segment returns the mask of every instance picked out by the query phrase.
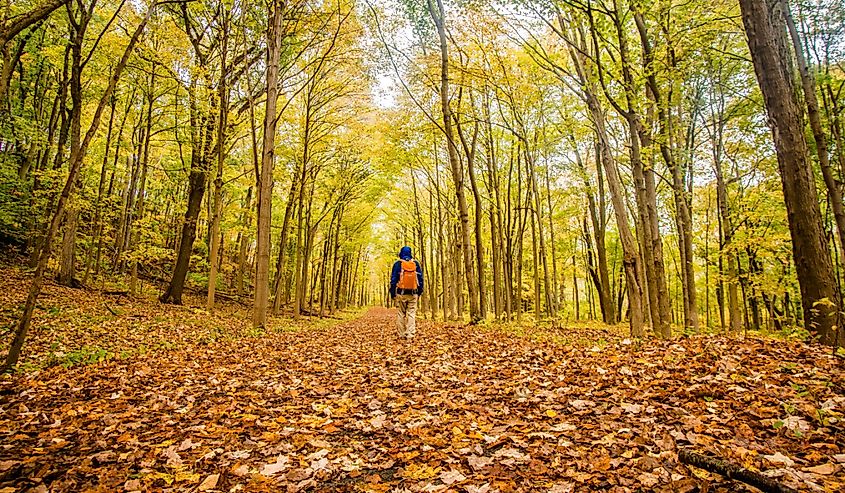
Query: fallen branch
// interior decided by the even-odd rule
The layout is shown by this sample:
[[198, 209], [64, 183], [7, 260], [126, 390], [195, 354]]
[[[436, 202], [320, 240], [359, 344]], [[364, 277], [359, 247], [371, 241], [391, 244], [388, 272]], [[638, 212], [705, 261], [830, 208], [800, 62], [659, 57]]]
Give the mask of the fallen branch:
[[707, 456], [685, 449], [680, 449], [678, 455], [680, 462], [686, 464], [694, 466], [723, 476], [729, 479], [739, 481], [757, 488], [765, 493], [797, 493], [797, 490], [784, 485], [771, 478], [761, 474], [721, 460], [717, 458]]
[[119, 313], [110, 307], [107, 303], [103, 303], [106, 309], [114, 316], [119, 316]]
[[242, 296], [237, 295], [229, 294], [225, 292], [216, 291], [215, 296], [220, 300], [232, 302], [240, 304], [244, 306], [250, 306], [249, 302], [244, 300]]
[[129, 293], [128, 290], [103, 290], [102, 289], [101, 294], [111, 296], [128, 296]]

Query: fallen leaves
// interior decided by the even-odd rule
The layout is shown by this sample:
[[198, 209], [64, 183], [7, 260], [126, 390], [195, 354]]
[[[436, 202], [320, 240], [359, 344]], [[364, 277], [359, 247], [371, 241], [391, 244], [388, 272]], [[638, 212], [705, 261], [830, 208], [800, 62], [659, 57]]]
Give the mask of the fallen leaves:
[[489, 466], [493, 463], [493, 459], [489, 457], [473, 455], [470, 455], [467, 459], [467, 461], [472, 470], [478, 472]]
[[445, 485], [449, 486], [455, 483], [464, 482], [467, 478], [461, 472], [454, 469], [448, 471], [444, 471], [440, 473], [439, 478]]
[[[605, 333], [606, 345], [561, 344], [545, 339], [512, 336], [496, 328], [462, 328], [420, 322], [418, 339], [410, 344], [391, 339], [391, 312], [376, 309], [364, 318], [323, 330], [276, 333], [202, 343], [69, 369], [53, 368], [1, 381], [0, 435], [0, 490], [19, 491], [44, 486], [52, 492], [81, 491], [100, 487], [110, 491], [363, 491], [568, 492], [593, 490], [691, 492], [724, 479], [677, 463], [677, 447], [693, 446], [736, 463], [765, 472], [802, 489], [842, 490], [845, 453], [840, 437], [845, 409], [840, 362], [822, 351], [795, 343], [703, 337], [672, 341], [627, 342]], [[163, 330], [180, 322], [170, 311], [159, 323]], [[194, 321], [210, 321], [209, 314], [186, 311]]]
[[220, 476], [219, 474], [213, 474], [208, 476], [201, 482], [197, 488], [197, 491], [202, 492], [213, 490], [217, 487], [217, 484], [219, 480]]
[[831, 463], [826, 463], [819, 465], [815, 466], [806, 468], [806, 471], [814, 474], [825, 475], [830, 475], [835, 473], [838, 469], [836, 465]]
[[777, 466], [781, 466], [792, 467], [795, 463], [794, 461], [780, 452], [776, 452], [775, 454], [769, 455], [764, 455], [763, 458], [770, 463]]
[[289, 466], [289, 460], [287, 456], [282, 456], [280, 455], [275, 462], [269, 464], [265, 464], [261, 469], [261, 474], [265, 476], [272, 476], [280, 473], [286, 470]]

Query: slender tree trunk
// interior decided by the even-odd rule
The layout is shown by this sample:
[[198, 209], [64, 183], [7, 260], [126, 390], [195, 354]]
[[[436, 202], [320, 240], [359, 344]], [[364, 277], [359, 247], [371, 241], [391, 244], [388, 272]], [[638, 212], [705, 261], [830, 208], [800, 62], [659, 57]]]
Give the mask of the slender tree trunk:
[[679, 238], [679, 248], [682, 264], [682, 275], [684, 283], [685, 319], [685, 325], [697, 331], [698, 321], [693, 258], [692, 249], [692, 223], [685, 192], [684, 182], [681, 169], [678, 165], [670, 147], [669, 128], [670, 124], [667, 110], [654, 73], [652, 48], [649, 40], [644, 18], [640, 12], [634, 12], [634, 18], [640, 37], [647, 73], [648, 86], [657, 108], [660, 133], [659, 147], [663, 158], [670, 170], [673, 179], [672, 183], [677, 215], [676, 221]]
[[[722, 243], [720, 247], [720, 258], [724, 258], [725, 269], [724, 276], [720, 276], [720, 284], [724, 283], [721, 277], [727, 277], [728, 305], [727, 315], [731, 332], [738, 332], [740, 328], [739, 299], [738, 295], [736, 258], [732, 248], [733, 225], [728, 204], [727, 188], [722, 169], [721, 152], [716, 152], [714, 164], [716, 178], [718, 206], [721, 218], [720, 222], [722, 231]], [[724, 313], [722, 313], [722, 326], [725, 326]], [[722, 303], [722, 293], [720, 293], [720, 307]]]
[[507, 194], [505, 199], [506, 213], [503, 226], [501, 219], [498, 225], [500, 231], [505, 242], [505, 254], [503, 260], [505, 307], [506, 319], [512, 322], [514, 311], [514, 249], [513, 228], [514, 224], [512, 198], [513, 151], [509, 158], [507, 174]]
[[[596, 274], [593, 278], [599, 297], [599, 303], [603, 322], [612, 325], [616, 323], [615, 310], [613, 304], [607, 267], [607, 261], [605, 239], [605, 230], [604, 221], [599, 212], [594, 191], [587, 174], [587, 170], [576, 144], [574, 148], [576, 162], [583, 176], [588, 202], [588, 208], [592, 226], [596, 239], [596, 248], [598, 265]], [[603, 196], [603, 190], [600, 158], [597, 148], [597, 171], [600, 197]], [[602, 216], [604, 207], [602, 203]]]
[[485, 90], [484, 104], [483, 108], [486, 125], [484, 134], [486, 138], [486, 149], [487, 185], [488, 195], [493, 199], [488, 214], [491, 236], [491, 252], [493, 287], [493, 297], [494, 313], [497, 320], [501, 319], [503, 302], [502, 279], [502, 262], [500, 249], [503, 242], [501, 236], [501, 198], [497, 180], [498, 166], [492, 126], [490, 119], [489, 96]]
[[215, 297], [218, 273], [220, 264], [220, 256], [222, 239], [220, 231], [221, 218], [223, 211], [223, 172], [226, 155], [225, 142], [228, 111], [228, 87], [226, 80], [228, 75], [227, 58], [228, 51], [229, 17], [225, 7], [221, 7], [220, 13], [222, 18], [220, 48], [220, 63], [221, 73], [218, 90], [219, 110], [217, 132], [217, 168], [214, 183], [213, 206], [213, 214], [211, 228], [209, 263], [210, 267], [208, 279], [207, 304], [208, 310], [213, 310], [215, 305]]
[[475, 224], [475, 253], [477, 266], [479, 294], [479, 313], [482, 320], [486, 318], [487, 307], [486, 304], [486, 285], [483, 250], [483, 229], [482, 225], [483, 215], [483, 211], [481, 199], [475, 173], [475, 160], [477, 139], [479, 130], [479, 126], [477, 122], [475, 123], [471, 144], [468, 146], [463, 136], [458, 118], [455, 117], [456, 126], [460, 137], [464, 147], [467, 160], [467, 168], [474, 202], [475, 212], [474, 216]]
[[[156, 99], [155, 95], [156, 87], [156, 69], [157, 65], [154, 61], [151, 72], [148, 87], [146, 114], [140, 142], [140, 178], [136, 206], [132, 217], [139, 221], [143, 219], [145, 212], [146, 183], [148, 174], [150, 145], [152, 134], [153, 107]], [[132, 259], [130, 286], [130, 293], [134, 296], [138, 294], [136, 289], [139, 275], [139, 260], [136, 251]], [[140, 230], [136, 227], [131, 237], [131, 249], [136, 250], [140, 241]]]
[[[247, 229], [245, 229], [238, 234], [239, 249], [238, 258], [238, 264], [236, 280], [236, 291], [238, 296], [242, 296], [244, 292], [244, 277], [246, 270], [248, 239]], [[241, 218], [241, 227], [245, 228], [250, 221], [252, 202], [252, 193], [253, 187], [249, 186], [246, 197], [244, 201], [244, 209]]]
[[539, 258], [538, 243], [535, 210], [530, 215], [531, 239], [532, 269], [534, 292], [534, 301], [533, 299], [535, 319], [536, 321], [542, 320], [543, 316], [541, 306], [541, 291], [539, 267]]
[[[111, 146], [116, 104], [116, 98], [112, 97], [110, 103], [110, 113], [108, 127], [104, 149], [103, 157], [98, 184], [97, 195], [94, 205], [94, 234], [87, 253], [86, 267], [82, 282], [83, 286], [87, 283], [95, 258], [99, 258], [99, 245], [102, 234], [103, 227], [102, 216], [102, 202], [105, 189], [105, 183], [109, 154], [109, 150]], [[93, 253], [96, 247], [97, 253]]]
[[450, 165], [458, 206], [459, 220], [461, 232], [456, 247], [463, 260], [463, 265], [467, 286], [470, 308], [470, 315], [471, 323], [475, 323], [481, 320], [481, 315], [478, 292], [481, 286], [476, 286], [476, 282], [470, 247], [470, 232], [468, 208], [463, 183], [463, 171], [459, 160], [455, 143], [452, 121], [452, 115], [449, 103], [449, 67], [447, 38], [445, 28], [445, 11], [441, 0], [427, 0], [429, 13], [434, 23], [438, 33], [440, 44], [440, 97], [443, 120], [443, 129], [446, 139]]
[[578, 242], [577, 237], [573, 241], [573, 247], [572, 266], [573, 272], [572, 276], [573, 286], [573, 295], [575, 315], [575, 320], [580, 322], [580, 298], [577, 277], [577, 264]]
[[656, 201], [656, 191], [653, 168], [645, 170], [641, 149], [650, 149], [652, 144], [650, 129], [651, 113], [648, 114], [648, 122], [644, 125], [636, 108], [637, 96], [634, 92], [635, 82], [632, 74], [630, 56], [626, 34], [619, 17], [613, 17], [618, 40], [624, 90], [628, 109], [623, 111], [617, 104], [616, 108], [625, 119], [629, 128], [631, 165], [635, 175], [635, 181], [640, 181], [641, 192], [636, 196], [642, 200], [637, 203], [642, 215], [643, 235], [647, 246], [643, 250], [647, 265], [650, 259], [651, 266], [646, 265], [647, 283], [649, 295], [649, 304], [654, 331], [659, 336], [665, 338], [671, 337], [671, 309], [666, 277], [661, 234], [658, 225]]
[[200, 118], [196, 93], [197, 89], [196, 83], [192, 82], [190, 92], [192, 120], [192, 140], [195, 146], [191, 153], [191, 166], [189, 176], [188, 203], [182, 225], [178, 251], [171, 281], [165, 291], [158, 299], [163, 303], [181, 304], [185, 281], [190, 267], [190, 259], [196, 234], [199, 216], [206, 187], [209, 152], [216, 118], [213, 109]]
[[[93, 4], [89, 7], [82, 4], [75, 13], [72, 8], [68, 10], [69, 20], [73, 37], [71, 44], [71, 72], [69, 88], [71, 101], [70, 124], [70, 150], [72, 155], [81, 146], [82, 89], [81, 83], [83, 64], [82, 57], [83, 43], [89, 22], [92, 17], [94, 5]], [[60, 271], [57, 279], [59, 284], [70, 286], [74, 285], [75, 265], [75, 248], [79, 214], [79, 205], [74, 203], [73, 196], [69, 198], [60, 258]], [[79, 179], [76, 186], [83, 184]]]
[[[145, 130], [142, 136], [142, 154], [140, 166], [140, 177], [136, 204], [132, 215], [133, 219], [140, 221], [143, 219], [145, 206], [145, 192], [149, 160], [149, 142], [151, 130], [153, 97], [151, 93], [149, 104]], [[137, 290], [138, 276], [139, 278], [138, 267], [139, 261], [135, 251], [140, 241], [140, 233], [139, 228], [135, 228], [134, 232], [130, 235], [131, 243], [127, 245], [133, 249], [133, 255], [131, 261], [130, 293], [134, 296], [138, 294]]]
[[272, 14], [269, 20], [269, 27], [267, 37], [268, 50], [267, 61], [267, 97], [265, 111], [261, 167], [259, 175], [258, 198], [256, 264], [256, 270], [253, 327], [262, 327], [266, 325], [269, 296], [269, 270], [272, 182], [275, 148], [275, 138], [277, 122], [276, 111], [279, 88], [279, 66], [283, 37], [282, 26], [284, 3], [280, 0], [273, 0]]
[[[548, 221], [550, 245], [549, 246], [552, 269], [550, 281], [547, 276], [546, 282], [552, 283], [548, 285], [550, 305], [553, 309], [552, 317], [558, 317], [560, 302], [557, 286], [558, 273], [557, 266], [556, 243], [554, 220], [554, 211], [552, 202], [551, 181], [548, 162], [545, 168], [545, 178], [546, 194], [548, 210]], [[544, 251], [546, 246], [541, 245]]]
[[284, 284], [283, 279], [285, 268], [285, 258], [287, 251], [288, 236], [290, 228], [290, 222], [296, 203], [299, 180], [299, 168], [297, 167], [291, 175], [291, 185], [286, 204], [284, 216], [280, 233], [279, 245], [279, 249], [274, 277], [274, 293], [273, 314], [278, 315], [281, 310], [282, 303], [284, 299], [282, 292]]
[[[553, 298], [553, 289], [549, 269], [546, 248], [545, 235], [542, 217], [542, 202], [538, 187], [538, 182], [536, 174], [536, 164], [534, 159], [526, 156], [530, 177], [530, 186], [532, 190], [533, 200], [532, 208], [536, 221], [536, 225], [538, 236], [538, 253], [543, 269], [543, 284], [544, 288], [547, 314], [553, 319], [556, 315], [556, 308]], [[551, 215], [551, 209], [548, 214]]]
[[[635, 337], [643, 337], [643, 314], [642, 291], [640, 281], [642, 276], [637, 244], [632, 232], [626, 212], [623, 185], [611, 149], [608, 135], [605, 124], [605, 116], [597, 97], [595, 85], [590, 83], [586, 69], [586, 56], [572, 45], [569, 53], [583, 86], [584, 95], [597, 137], [602, 164], [604, 168], [619, 233], [619, 237], [623, 252], [623, 261], [630, 314], [629, 323], [631, 335]], [[585, 43], [582, 37], [581, 48], [585, 48]]]

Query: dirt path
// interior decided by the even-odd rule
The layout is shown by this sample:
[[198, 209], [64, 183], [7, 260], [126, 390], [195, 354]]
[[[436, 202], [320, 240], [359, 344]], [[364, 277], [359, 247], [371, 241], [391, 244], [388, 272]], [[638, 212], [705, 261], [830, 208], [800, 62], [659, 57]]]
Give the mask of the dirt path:
[[[622, 343], [590, 348], [545, 343], [491, 329], [452, 327], [421, 321], [415, 342], [398, 342], [393, 330], [393, 310], [373, 309], [361, 318], [328, 329], [277, 334], [202, 345], [183, 350], [66, 370], [61, 368], [2, 382], [0, 404], [0, 492], [33, 491], [468, 491], [696, 491], [711, 479], [700, 471], [697, 477], [676, 462], [679, 445], [712, 452], [751, 467], [779, 470], [785, 482], [807, 481], [834, 492], [842, 485], [845, 444], [842, 425], [810, 417], [827, 403], [827, 417], [842, 415], [845, 400], [835, 358], [804, 346], [773, 341], [697, 339], [676, 343], [649, 342], [643, 347]], [[790, 462], [777, 464], [779, 452]]]

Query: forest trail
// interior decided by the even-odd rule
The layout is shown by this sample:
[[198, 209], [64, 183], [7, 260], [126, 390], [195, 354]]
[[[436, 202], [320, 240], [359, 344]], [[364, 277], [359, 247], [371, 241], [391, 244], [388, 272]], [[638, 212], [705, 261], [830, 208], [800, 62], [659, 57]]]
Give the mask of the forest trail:
[[835, 358], [813, 347], [776, 341], [695, 338], [677, 342], [648, 341], [639, 347], [622, 339], [592, 348], [495, 328], [463, 327], [420, 321], [415, 341], [399, 342], [393, 328], [394, 311], [375, 307], [359, 318], [329, 328], [271, 333], [69, 369], [53, 368], [2, 382], [0, 453], [0, 491], [171, 491], [586, 491], [616, 487], [615, 491], [693, 491], [719, 479], [699, 470], [695, 474], [677, 462], [678, 446], [713, 452], [747, 467], [776, 470], [785, 482], [806, 487], [810, 483], [834, 492], [842, 486], [842, 426], [834, 419], [823, 427], [812, 415], [842, 416], [845, 397]]

